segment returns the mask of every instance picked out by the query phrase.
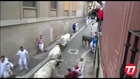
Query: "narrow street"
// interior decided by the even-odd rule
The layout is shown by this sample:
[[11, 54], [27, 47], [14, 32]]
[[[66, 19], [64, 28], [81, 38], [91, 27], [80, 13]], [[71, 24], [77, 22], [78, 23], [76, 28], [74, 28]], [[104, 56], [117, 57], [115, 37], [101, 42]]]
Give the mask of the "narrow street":
[[[73, 68], [75, 64], [76, 65], [79, 62], [79, 60], [83, 54], [88, 51], [91, 50], [87, 47], [87, 45], [85, 45], [84, 44], [82, 45], [82, 35], [90, 35], [90, 27], [88, 26], [88, 27], [85, 27], [81, 31], [79, 31], [79, 33], [73, 39], [71, 39], [71, 41], [68, 44], [65, 49], [62, 50], [62, 58], [61, 59], [65, 59], [65, 61], [62, 62], [60, 65], [60, 66], [59, 66], [60, 68], [57, 71], [58, 74], [60, 74], [60, 75], [66, 75], [67, 72], [67, 68]], [[84, 70], [83, 70], [84, 72], [83, 72], [85, 76], [85, 78], [95, 78], [94, 73], [93, 73], [93, 65], [91, 66], [92, 63], [93, 63], [93, 53], [90, 52], [88, 52], [87, 56], [85, 56], [88, 60], [86, 60], [86, 62], [85, 61], [86, 64], [84, 68]], [[97, 23], [96, 22], [94, 27], [95, 28], [94, 31], [96, 31], [97, 30], [96, 27], [97, 27]], [[70, 52], [70, 50], [74, 50], [77, 51], [77, 53], [74, 53], [72, 51]], [[89, 66], [87, 64], [90, 64], [90, 67], [92, 67], [92, 70], [88, 68]], [[32, 76], [30, 76], [30, 78], [33, 78], [33, 75]], [[88, 59], [89, 57], [90, 59]], [[87, 71], [86, 69], [88, 69]], [[91, 24], [88, 24], [91, 25]], [[80, 30], [80, 29], [79, 29]]]
[[[88, 51], [91, 50], [86, 46], [88, 45], [83, 44], [82, 46], [82, 35], [90, 35], [90, 26], [89, 26], [87, 27], [86, 27], [81, 31], [70, 41], [65, 49], [65, 50], [62, 51], [62, 59], [66, 59], [65, 60], [64, 62], [60, 64], [60, 69], [58, 69], [58, 74], [63, 75], [65, 75], [67, 72], [67, 68], [71, 68], [75, 66], [73, 65], [76, 65], [81, 57], [82, 55], [83, 54]], [[73, 49], [77, 51], [77, 53], [73, 54], [75, 53], [70, 53], [68, 52], [72, 49]], [[93, 28], [95, 28], [94, 31], [96, 31], [96, 26]], [[93, 54], [89, 54], [92, 56], [93, 58]], [[92, 23], [88, 24], [91, 25], [91, 24]]]
[[95, 68], [93, 66], [93, 61], [94, 57], [93, 59], [93, 53], [92, 52], [88, 52], [86, 56], [85, 57], [85, 61], [83, 73], [84, 78], [96, 78]]
[[[62, 51], [62, 59], [65, 59], [65, 61], [60, 64], [60, 68], [57, 70], [58, 74], [63, 75], [65, 75], [67, 72], [67, 68], [73, 68], [75, 64], [76, 65], [79, 61], [79, 60], [84, 53], [90, 50], [88, 46], [87, 48], [87, 45], [83, 44], [82, 46], [82, 35], [90, 35], [90, 28], [91, 22], [87, 27], [83, 27], [81, 26], [85, 26], [85, 22], [84, 24], [79, 24], [79, 27], [82, 27], [82, 29], [78, 29], [80, 30], [76, 32], [74, 36], [68, 44]], [[54, 47], [57, 42], [54, 42], [54, 43], [50, 45], [45, 49], [48, 51], [42, 54], [36, 54], [33, 56], [29, 58], [31, 59], [27, 62], [30, 62], [28, 63], [29, 69], [28, 71], [24, 70], [23, 71], [19, 71], [19, 68], [17, 67], [13, 70], [14, 74], [18, 75], [15, 77], [20, 77], [26, 74], [29, 74], [29, 77], [32, 78], [33, 78], [33, 74], [41, 67], [47, 62], [48, 61], [45, 61], [45, 59], [46, 57], [47, 59], [47, 56], [50, 50]], [[93, 60], [93, 53], [91, 53], [89, 52], [87, 56], [85, 57], [90, 56], [90, 60], [86, 60], [86, 64], [91, 64], [92, 64]], [[94, 74], [92, 73], [87, 73], [89, 72], [93, 72], [91, 71], [83, 70], [85, 74], [85, 77], [89, 76], [86, 74]], [[97, 23], [95, 23], [94, 28], [94, 33], [97, 29]], [[44, 64], [41, 64], [44, 60]], [[90, 77], [87, 78], [94, 78], [90, 76]], [[84, 67], [89, 67], [87, 65]], [[73, 51], [77, 51], [78, 52], [73, 52]], [[89, 61], [90, 63], [87, 62]], [[83, 68], [85, 69], [87, 68]]]

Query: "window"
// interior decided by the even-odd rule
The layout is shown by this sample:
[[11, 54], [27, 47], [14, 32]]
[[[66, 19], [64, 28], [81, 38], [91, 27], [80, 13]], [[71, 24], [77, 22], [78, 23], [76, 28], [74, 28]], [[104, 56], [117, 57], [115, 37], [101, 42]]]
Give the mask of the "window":
[[23, 1], [23, 6], [28, 7], [36, 7], [37, 6], [37, 2], [35, 1]]
[[50, 4], [50, 8], [53, 9], [57, 9], [57, 1], [51, 1]]
[[23, 1], [23, 6], [28, 7], [36, 7], [37, 5], [35, 1]]
[[64, 4], [64, 10], [67, 11], [69, 10], [69, 4], [70, 2], [69, 1], [65, 1]]
[[37, 8], [37, 1], [24, 1], [22, 2], [23, 8], [23, 16], [21, 17], [26, 18], [37, 18], [38, 17], [37, 12], [38, 11]]
[[73, 3], [73, 11], [76, 12], [77, 4], [77, 2], [75, 0]]

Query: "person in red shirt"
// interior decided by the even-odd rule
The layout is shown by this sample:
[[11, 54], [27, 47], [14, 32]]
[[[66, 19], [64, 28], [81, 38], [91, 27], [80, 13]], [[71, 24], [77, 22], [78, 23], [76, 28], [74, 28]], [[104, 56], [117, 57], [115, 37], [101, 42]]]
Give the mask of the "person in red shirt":
[[98, 31], [101, 32], [101, 27], [103, 19], [104, 11], [102, 7], [98, 12], [97, 15], [97, 17], [98, 21], [97, 19], [98, 25]]
[[68, 70], [68, 74], [63, 76], [66, 78], [78, 78], [78, 75], [76, 71], [72, 71], [69, 67], [67, 70]]
[[103, 20], [104, 11], [102, 7], [97, 13], [97, 18], [98, 20], [97, 21], [101, 20], [102, 22]]
[[81, 71], [81, 67], [80, 69], [78, 65], [75, 65], [73, 69], [73, 71], [77, 72], [78, 75], [76, 76], [79, 78], [83, 78], [83, 75]]

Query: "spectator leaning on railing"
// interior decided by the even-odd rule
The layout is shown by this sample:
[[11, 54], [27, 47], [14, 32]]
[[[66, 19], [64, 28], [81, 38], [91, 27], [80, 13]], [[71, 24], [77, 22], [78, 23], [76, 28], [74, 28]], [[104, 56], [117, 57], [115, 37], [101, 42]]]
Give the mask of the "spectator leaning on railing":
[[98, 11], [97, 16], [98, 28], [99, 33], [101, 30], [101, 26], [104, 16], [104, 8], [102, 8]]
[[104, 8], [102, 8], [98, 11], [97, 16], [97, 23], [99, 20], [103, 21], [103, 17], [104, 11], [103, 12]]

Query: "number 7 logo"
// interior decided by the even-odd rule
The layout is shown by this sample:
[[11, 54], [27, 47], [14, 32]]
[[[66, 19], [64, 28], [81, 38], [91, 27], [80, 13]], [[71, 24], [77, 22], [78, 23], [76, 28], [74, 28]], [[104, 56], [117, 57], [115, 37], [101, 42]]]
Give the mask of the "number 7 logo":
[[134, 76], [136, 74], [136, 70], [137, 70], [135, 65], [133, 64], [127, 64], [124, 69], [126, 75], [130, 76]]

